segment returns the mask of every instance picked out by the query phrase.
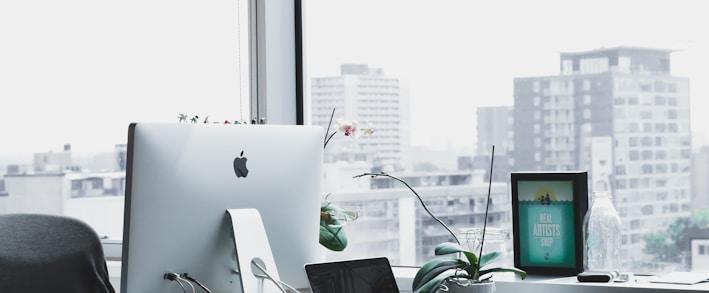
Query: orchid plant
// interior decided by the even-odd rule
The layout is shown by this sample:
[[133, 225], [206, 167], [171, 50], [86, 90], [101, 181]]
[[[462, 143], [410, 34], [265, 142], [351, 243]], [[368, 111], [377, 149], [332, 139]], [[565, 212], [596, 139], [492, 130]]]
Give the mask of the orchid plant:
[[[449, 286], [467, 287], [479, 283], [490, 282], [493, 272], [512, 272], [518, 275], [523, 279], [527, 276], [526, 272], [514, 267], [502, 267], [495, 263], [503, 256], [501, 252], [494, 251], [483, 254], [484, 237], [487, 224], [487, 218], [489, 205], [486, 205], [485, 220], [482, 239], [479, 252], [463, 248], [460, 241], [454, 232], [441, 220], [430, 211], [417, 191], [404, 180], [384, 172], [377, 173], [364, 173], [353, 177], [387, 177], [403, 184], [414, 194], [428, 215], [439, 223], [451, 235], [455, 242], [445, 242], [436, 246], [434, 250], [436, 257], [423, 265], [418, 271], [413, 280], [412, 288], [413, 292], [428, 293], [450, 290]], [[488, 203], [490, 199], [490, 192], [488, 191]], [[494, 145], [492, 152], [494, 157]]]
[[[350, 221], [356, 220], [359, 216], [358, 212], [344, 208], [332, 203], [328, 199], [331, 194], [327, 194], [321, 204], [320, 215], [320, 224], [319, 243], [323, 246], [333, 251], [342, 251], [348, 246], [348, 240], [343, 228], [346, 223]], [[335, 109], [333, 109], [325, 134], [324, 143], [324, 148], [326, 148], [331, 139], [340, 131], [346, 136], [356, 139], [362, 136], [369, 136], [374, 133], [371, 122], [363, 128], [358, 128], [358, 121], [349, 121], [342, 118], [337, 120], [337, 129], [331, 131], [332, 122], [335, 114]]]

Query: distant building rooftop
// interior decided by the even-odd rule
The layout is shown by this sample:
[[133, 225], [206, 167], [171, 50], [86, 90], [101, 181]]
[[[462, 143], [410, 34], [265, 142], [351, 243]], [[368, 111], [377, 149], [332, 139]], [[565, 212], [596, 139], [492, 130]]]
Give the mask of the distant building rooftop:
[[573, 52], [562, 52], [561, 55], [589, 55], [606, 53], [611, 52], [648, 52], [665, 53], [669, 53], [676, 52], [677, 50], [657, 48], [642, 47], [630, 46], [615, 46], [617, 47], [599, 48], [585, 51]]

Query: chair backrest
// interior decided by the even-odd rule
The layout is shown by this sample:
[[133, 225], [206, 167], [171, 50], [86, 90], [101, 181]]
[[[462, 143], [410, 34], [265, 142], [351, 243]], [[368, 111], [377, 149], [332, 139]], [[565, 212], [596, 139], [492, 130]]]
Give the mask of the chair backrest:
[[40, 214], [0, 214], [0, 291], [4, 293], [35, 292], [76, 293], [116, 293], [109, 280], [106, 261], [98, 234], [87, 224], [80, 220], [70, 217]]

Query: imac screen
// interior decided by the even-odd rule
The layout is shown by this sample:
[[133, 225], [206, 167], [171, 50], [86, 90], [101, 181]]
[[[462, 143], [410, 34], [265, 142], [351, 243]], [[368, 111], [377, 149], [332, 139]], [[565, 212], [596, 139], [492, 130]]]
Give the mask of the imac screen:
[[[320, 261], [323, 256], [318, 240], [322, 171], [323, 129], [315, 126], [275, 125], [244, 125], [169, 123], [134, 123], [129, 126], [121, 291], [133, 293], [182, 292], [183, 280], [172, 281], [164, 278], [166, 273], [186, 274], [214, 292], [241, 292], [240, 278], [231, 222], [226, 214], [227, 209], [255, 208], [260, 213], [280, 280], [296, 288], [308, 288], [308, 283], [303, 264]], [[249, 277], [254, 277], [252, 272], [244, 272]]]

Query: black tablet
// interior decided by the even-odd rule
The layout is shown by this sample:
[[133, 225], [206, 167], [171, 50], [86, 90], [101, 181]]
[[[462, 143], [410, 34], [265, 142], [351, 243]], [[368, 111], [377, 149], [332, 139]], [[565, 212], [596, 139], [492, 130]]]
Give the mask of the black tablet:
[[319, 263], [306, 264], [305, 268], [312, 293], [398, 293], [399, 291], [389, 262], [386, 257], [376, 257], [378, 258], [361, 259]]

